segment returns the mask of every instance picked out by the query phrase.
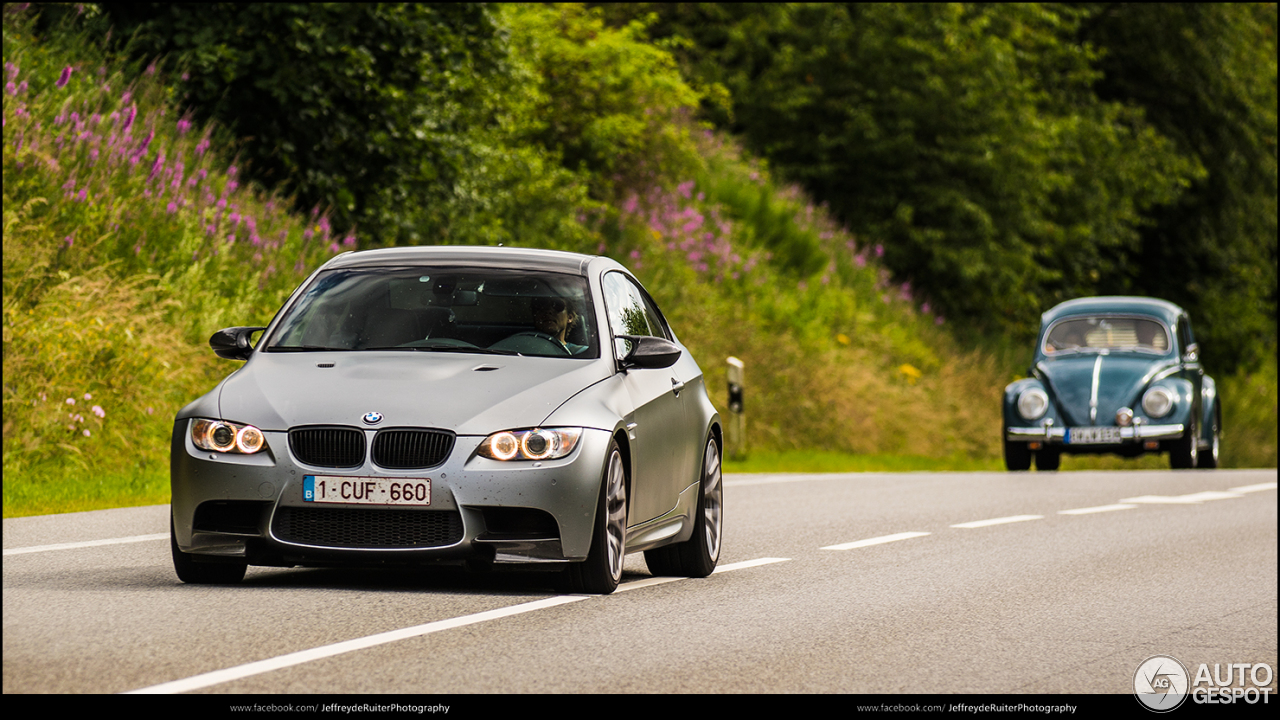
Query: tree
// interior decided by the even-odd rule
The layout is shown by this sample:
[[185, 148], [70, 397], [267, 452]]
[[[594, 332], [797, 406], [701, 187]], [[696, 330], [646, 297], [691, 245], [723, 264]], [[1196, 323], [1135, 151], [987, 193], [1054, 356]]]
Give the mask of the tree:
[[1099, 283], [1105, 289], [1165, 297], [1186, 306], [1197, 323], [1208, 365], [1231, 372], [1239, 362], [1249, 367], [1276, 348], [1277, 184], [1276, 139], [1277, 115], [1276, 4], [1097, 4], [1089, 7], [1089, 20], [1080, 26], [1080, 40], [1100, 47], [1102, 77], [1096, 86], [1099, 97], [1143, 108], [1145, 120], [1174, 142], [1178, 150], [1204, 167], [1206, 172], [1173, 202], [1147, 210], [1140, 244], [1117, 254], [1114, 271]]

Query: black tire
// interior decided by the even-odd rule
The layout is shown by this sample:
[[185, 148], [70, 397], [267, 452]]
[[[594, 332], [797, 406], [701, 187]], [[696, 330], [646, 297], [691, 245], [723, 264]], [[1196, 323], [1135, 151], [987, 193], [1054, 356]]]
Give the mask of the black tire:
[[1009, 441], [1007, 438], [1004, 442], [1004, 457], [1007, 470], [1012, 471], [1024, 471], [1029, 470], [1031, 463], [1031, 453], [1026, 442]]
[[1212, 418], [1210, 446], [1207, 452], [1199, 452], [1197, 459], [1197, 467], [1205, 469], [1216, 469], [1219, 465], [1221, 434], [1220, 407], [1215, 402]]
[[1197, 467], [1198, 453], [1198, 429], [1193, 415], [1182, 437], [1174, 441], [1170, 450], [1170, 466], [1175, 469], [1188, 469]]
[[230, 558], [219, 558], [210, 562], [197, 562], [192, 554], [183, 552], [178, 547], [172, 516], [170, 520], [171, 552], [176, 574], [182, 582], [190, 584], [236, 584], [242, 581], [248, 566], [247, 561]]
[[610, 594], [616, 589], [621, 577], [625, 551], [627, 506], [625, 466], [617, 443], [614, 439], [610, 444], [603, 472], [591, 545], [586, 561], [572, 563], [563, 571], [562, 582], [564, 590], [571, 593]]
[[715, 570], [720, 552], [723, 529], [723, 486], [720, 449], [715, 438], [711, 437], [706, 444], [693, 533], [690, 539], [684, 542], [645, 551], [645, 560], [651, 574], [664, 576], [683, 576], [701, 578], [709, 576]]
[[1056, 471], [1060, 468], [1061, 454], [1060, 450], [1046, 447], [1040, 450], [1035, 453], [1035, 464], [1038, 471]]

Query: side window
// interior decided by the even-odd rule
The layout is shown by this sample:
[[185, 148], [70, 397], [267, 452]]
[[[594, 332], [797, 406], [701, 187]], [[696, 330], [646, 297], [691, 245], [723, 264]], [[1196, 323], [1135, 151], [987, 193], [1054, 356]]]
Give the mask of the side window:
[[[602, 284], [610, 331], [614, 336], [621, 335], [650, 336], [666, 337], [662, 321], [642, 291], [627, 277], [621, 273], [611, 272], [604, 276]], [[631, 343], [625, 340], [615, 340], [615, 355], [621, 359], [629, 352]]]

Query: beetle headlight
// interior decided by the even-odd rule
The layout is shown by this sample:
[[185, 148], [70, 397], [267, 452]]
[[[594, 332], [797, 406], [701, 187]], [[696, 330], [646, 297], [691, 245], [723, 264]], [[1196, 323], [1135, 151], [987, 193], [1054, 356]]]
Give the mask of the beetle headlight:
[[526, 430], [504, 431], [489, 436], [480, 445], [477, 451], [479, 455], [498, 460], [537, 460], [554, 459], [566, 456], [572, 452], [582, 434], [582, 428], [535, 428]]
[[193, 443], [201, 449], [227, 453], [252, 454], [259, 452], [265, 447], [265, 438], [259, 429], [251, 425], [232, 423], [220, 420], [196, 419], [191, 426], [191, 435]]
[[1048, 398], [1045, 392], [1038, 388], [1030, 388], [1020, 394], [1017, 403], [1018, 412], [1025, 420], [1034, 420], [1042, 416], [1048, 408]]
[[1144, 395], [1142, 401], [1142, 407], [1148, 416], [1155, 418], [1162, 417], [1168, 414], [1174, 405], [1174, 396], [1169, 390], [1163, 387], [1157, 386], [1149, 389]]

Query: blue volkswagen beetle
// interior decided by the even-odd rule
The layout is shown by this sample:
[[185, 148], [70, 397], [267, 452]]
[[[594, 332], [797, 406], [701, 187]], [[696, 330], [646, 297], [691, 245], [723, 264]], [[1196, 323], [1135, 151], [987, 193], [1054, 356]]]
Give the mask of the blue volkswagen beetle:
[[1059, 304], [1043, 314], [1029, 377], [1008, 385], [1003, 397], [1004, 455], [1008, 470], [1029, 470], [1033, 459], [1038, 470], [1057, 470], [1063, 453], [1084, 454], [1112, 453], [1127, 457], [1166, 452], [1173, 468], [1216, 468], [1219, 459], [1221, 431], [1221, 411], [1214, 380], [1205, 374], [1187, 312], [1173, 303], [1150, 298], [1113, 296], [1076, 299]]

